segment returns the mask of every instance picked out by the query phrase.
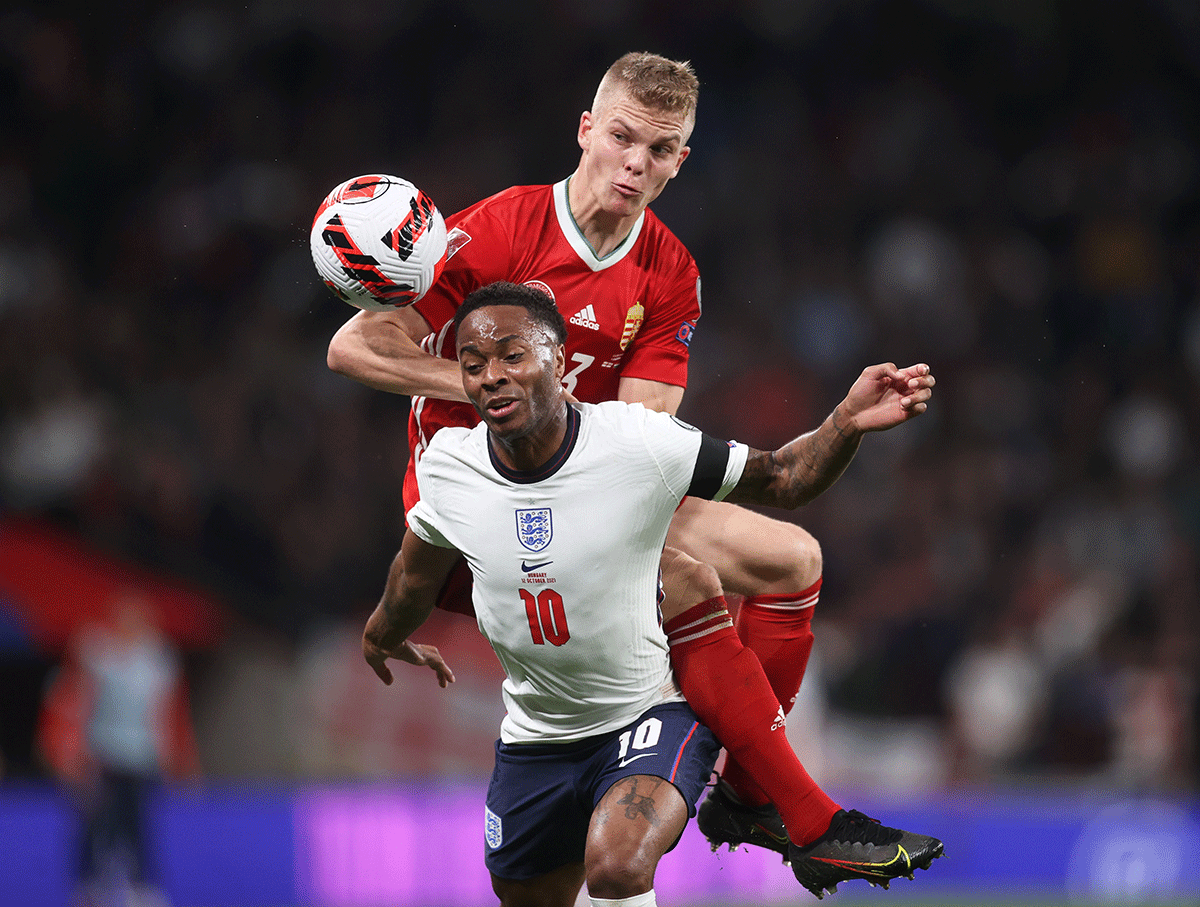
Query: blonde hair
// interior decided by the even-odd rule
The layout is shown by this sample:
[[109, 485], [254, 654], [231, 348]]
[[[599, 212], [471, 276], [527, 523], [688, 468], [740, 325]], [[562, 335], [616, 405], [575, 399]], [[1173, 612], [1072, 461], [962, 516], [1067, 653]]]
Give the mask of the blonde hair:
[[605, 74], [598, 87], [592, 105], [593, 116], [599, 116], [616, 91], [624, 91], [631, 98], [645, 107], [664, 112], [683, 115], [685, 121], [684, 140], [689, 136], [694, 125], [700, 84], [689, 61], [674, 61], [659, 55], [646, 52], [630, 52], [615, 61]]

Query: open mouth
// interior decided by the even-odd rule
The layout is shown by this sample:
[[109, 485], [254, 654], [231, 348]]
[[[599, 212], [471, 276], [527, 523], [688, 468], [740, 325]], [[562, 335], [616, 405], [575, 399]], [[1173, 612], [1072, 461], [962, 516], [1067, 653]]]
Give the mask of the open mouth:
[[507, 398], [490, 401], [486, 404], [485, 408], [488, 414], [495, 418], [503, 418], [509, 415], [515, 410], [517, 403], [516, 399]]

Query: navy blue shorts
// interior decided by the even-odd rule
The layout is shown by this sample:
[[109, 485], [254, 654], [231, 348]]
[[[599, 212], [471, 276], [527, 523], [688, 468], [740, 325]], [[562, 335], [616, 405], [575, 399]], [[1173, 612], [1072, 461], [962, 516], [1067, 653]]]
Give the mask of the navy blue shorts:
[[691, 817], [712, 772], [721, 745], [686, 703], [678, 702], [654, 706], [621, 730], [569, 744], [496, 744], [495, 768], [487, 794], [485, 814], [485, 864], [492, 874], [503, 879], [522, 880], [537, 877], [567, 864], [583, 861], [589, 820], [596, 806], [614, 782], [633, 775], [652, 775], [671, 782], [684, 797]]

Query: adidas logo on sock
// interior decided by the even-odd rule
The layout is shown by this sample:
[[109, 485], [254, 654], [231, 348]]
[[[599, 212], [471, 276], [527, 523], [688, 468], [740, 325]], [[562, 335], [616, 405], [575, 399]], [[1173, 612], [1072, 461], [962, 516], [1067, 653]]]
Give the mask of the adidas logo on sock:
[[595, 313], [592, 304], [588, 304], [569, 319], [570, 323], [575, 325], [593, 330], [598, 330], [601, 328], [596, 320]]

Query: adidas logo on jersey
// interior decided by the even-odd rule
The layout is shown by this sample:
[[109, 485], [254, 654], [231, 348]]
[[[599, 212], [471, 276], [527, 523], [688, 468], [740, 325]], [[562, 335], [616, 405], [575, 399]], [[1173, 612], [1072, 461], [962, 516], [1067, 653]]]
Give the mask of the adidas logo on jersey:
[[600, 326], [596, 320], [594, 309], [592, 304], [588, 304], [569, 319], [570, 323], [575, 325], [593, 330], [599, 330]]
[[771, 731], [774, 732], [786, 726], [786, 721], [785, 714], [781, 706], [780, 706], [776, 717], [771, 726]]

